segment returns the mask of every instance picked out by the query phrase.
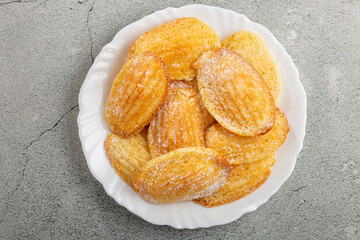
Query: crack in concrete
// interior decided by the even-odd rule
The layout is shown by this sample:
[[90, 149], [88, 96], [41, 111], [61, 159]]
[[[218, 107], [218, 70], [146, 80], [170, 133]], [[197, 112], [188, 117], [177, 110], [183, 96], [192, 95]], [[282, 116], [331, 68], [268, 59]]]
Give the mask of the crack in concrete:
[[309, 186], [307, 185], [305, 186], [303, 186], [296, 189], [291, 190], [291, 191], [295, 192], [299, 192], [298, 191], [307, 187]]
[[6, 5], [14, 3], [22, 3], [22, 1], [20, 0], [14, 0], [12, 1], [1, 3], [0, 2], [0, 6]]
[[86, 24], [88, 32], [88, 34], [90, 42], [90, 56], [92, 60], [92, 64], [94, 62], [93, 49], [93, 44], [94, 44], [92, 36], [90, 27], [89, 23], [90, 13], [92, 12], [95, 2], [95, 0], [92, 3], [87, 15]]
[[17, 184], [13, 190], [11, 190], [6, 199], [7, 200], [9, 200], [12, 195], [17, 191], [20, 186], [25, 174], [25, 171], [27, 167], [29, 159], [25, 152], [23, 153], [22, 153], [25, 157], [25, 165], [23, 169], [22, 170], [20, 179]]
[[60, 119], [50, 128], [43, 131], [33, 140], [26, 146], [22, 149], [25, 151], [27, 151], [29, 147], [31, 147], [33, 143], [40, 139], [40, 137], [42, 137], [45, 133], [53, 130], [61, 121], [64, 117], [74, 109], [79, 106], [78, 105], [78, 104], [74, 106], [60, 117]]
[[90, 0], [78, 0], [78, 2], [80, 5], [89, 1]]
[[[5, 7], [3, 8], [9, 9], [4, 5], [8, 5], [14, 3], [36, 3], [39, 1], [37, 0], [31, 1], [17, 0], [13, 0], [8, 2], [2, 3], [0, 3], [0, 6], [4, 6]], [[40, 7], [41, 6], [45, 5], [48, 1], [49, 1], [51, 0], [46, 0], [42, 2], [41, 2], [33, 7], [29, 12], [30, 12]]]
[[50, 128], [43, 131], [33, 140], [26, 146], [23, 148], [23, 152], [22, 154], [25, 158], [25, 165], [22, 171], [20, 179], [14, 189], [10, 191], [10, 192], [6, 198], [6, 200], [9, 200], [12, 195], [17, 191], [20, 186], [22, 181], [24, 178], [27, 167], [28, 166], [29, 158], [27, 155], [27, 153], [28, 149], [32, 146], [34, 142], [38, 141], [44, 134], [53, 130], [62, 120], [62, 119], [78, 106], [78, 104], [74, 106], [71, 109], [64, 113], [54, 125]]
[[[27, 168], [29, 161], [29, 157], [27, 156], [27, 152], [30, 147], [31, 147], [33, 143], [40, 139], [46, 132], [49, 132], [53, 130], [62, 120], [62, 119], [78, 106], [78, 104], [74, 106], [69, 110], [62, 115], [59, 119], [51, 128], [47, 129], [40, 134], [26, 146], [23, 149], [22, 155], [25, 157], [25, 165], [22, 170], [20, 179], [17, 183], [16, 185], [10, 192], [6, 198], [6, 200], [4, 201], [6, 205], [8, 205], [8, 201], [19, 188], [25, 176], [25, 172]], [[6, 207], [3, 212], [1, 214], [0, 223], [4, 221], [3, 217], [7, 212]]]
[[[0, 2], [0, 6], [5, 5], [6, 5], [14, 3], [33, 3], [37, 1], [38, 0], [30, 1], [16, 0], [12, 0], [12, 1], [1, 3]], [[48, 1], [50, 0], [45, 0]]]

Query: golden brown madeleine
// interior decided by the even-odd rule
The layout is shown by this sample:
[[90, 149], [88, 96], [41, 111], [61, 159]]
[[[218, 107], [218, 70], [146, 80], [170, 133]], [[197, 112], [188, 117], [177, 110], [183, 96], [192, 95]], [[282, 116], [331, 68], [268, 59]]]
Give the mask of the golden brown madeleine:
[[130, 49], [130, 57], [142, 52], [152, 52], [160, 56], [167, 65], [169, 73], [171, 79], [178, 80], [184, 80], [191, 81], [195, 75], [194, 71], [191, 64], [199, 57], [202, 52], [215, 47], [220, 47], [220, 41], [214, 30], [201, 21], [195, 18], [181, 18], [161, 25], [141, 35], [133, 44]]
[[269, 176], [271, 172], [270, 168], [275, 162], [275, 154], [273, 153], [266, 158], [256, 162], [238, 165], [239, 166], [232, 166], [227, 181], [219, 190], [208, 196], [193, 201], [206, 207], [212, 207], [221, 205], [235, 201], [251, 193], [261, 186], [265, 182]]
[[205, 147], [204, 138], [203, 120], [201, 114], [197, 96], [191, 85], [185, 82], [179, 81], [173, 81], [170, 85], [165, 102], [152, 120], [150, 124], [148, 135], [149, 146], [152, 157], [156, 157], [169, 152], [178, 148], [191, 147]]
[[226, 39], [222, 43], [222, 47], [230, 49], [238, 53], [242, 57], [252, 64], [255, 69], [260, 73], [270, 89], [271, 93], [277, 103], [281, 90], [281, 84], [279, 71], [276, 65], [273, 57], [270, 50], [267, 45], [257, 34], [243, 30], [233, 34]]
[[134, 189], [148, 201], [155, 203], [167, 203], [179, 201], [185, 201], [207, 196], [218, 190], [226, 181], [229, 170], [228, 162], [215, 151], [211, 149], [199, 147], [192, 147], [190, 148], [181, 148], [160, 156], [149, 161], [145, 164], [140, 173], [134, 181]]
[[143, 133], [138, 133], [133, 135], [128, 138], [123, 138], [115, 134], [109, 134], [106, 141], [106, 146], [107, 154], [111, 161], [111, 163], [115, 168], [119, 176], [128, 184], [133, 188], [133, 181], [138, 174], [145, 163], [151, 159], [151, 158], [146, 138]]
[[266, 84], [259, 73], [245, 60], [232, 50], [221, 48], [206, 51], [194, 64], [197, 76], [197, 83], [199, 88], [200, 94], [206, 108], [211, 114], [223, 127], [232, 132], [244, 136], [256, 136], [264, 134], [273, 127], [275, 115], [275, 105], [274, 100]]
[[151, 53], [142, 53], [129, 59], [125, 64], [115, 80], [108, 98], [105, 113], [105, 118], [111, 130], [115, 133], [123, 137], [127, 137], [134, 133], [141, 131], [151, 120], [164, 100], [166, 95], [169, 80], [165, 65], [160, 58]]
[[208, 128], [205, 134], [206, 146], [217, 151], [228, 160], [231, 165], [254, 162], [264, 158], [280, 147], [284, 142], [290, 128], [286, 116], [277, 108], [274, 127], [267, 133], [263, 135], [254, 137], [245, 137], [234, 134], [228, 131], [219, 124], [215, 124]]

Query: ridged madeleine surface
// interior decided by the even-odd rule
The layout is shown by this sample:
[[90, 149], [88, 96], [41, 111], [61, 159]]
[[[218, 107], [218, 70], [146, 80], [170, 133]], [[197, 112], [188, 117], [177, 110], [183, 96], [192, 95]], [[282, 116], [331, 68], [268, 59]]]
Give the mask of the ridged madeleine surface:
[[195, 18], [181, 18], [161, 25], [141, 35], [133, 44], [130, 49], [130, 56], [132, 56], [142, 52], [152, 52], [160, 56], [165, 62], [168, 67], [170, 78], [176, 80], [184, 80], [191, 81], [195, 75], [192, 64], [199, 56], [202, 52], [215, 47], [220, 47], [220, 41], [214, 30], [201, 21]]
[[229, 203], [237, 200], [251, 193], [261, 186], [265, 182], [269, 176], [271, 172], [270, 168], [275, 162], [275, 154], [273, 153], [264, 159], [253, 163], [242, 164], [237, 166], [232, 166], [227, 181], [219, 190], [208, 196], [193, 201], [206, 207], [212, 207], [221, 205]]
[[258, 72], [245, 60], [236, 53], [228, 49], [219, 48], [205, 52], [194, 64], [197, 74], [197, 82], [201, 96], [205, 106], [211, 114], [223, 127], [236, 134], [246, 136], [255, 136], [263, 134], [269, 131], [273, 126], [275, 115], [275, 107], [274, 100], [266, 84]]
[[168, 76], [165, 65], [160, 58], [150, 53], [142, 53], [131, 58], [127, 61], [114, 81], [110, 94], [108, 98], [105, 113], [105, 118], [111, 130], [115, 133], [125, 137], [129, 136], [134, 133], [141, 131], [142, 128], [148, 124], [160, 106], [163, 102], [166, 95], [168, 83]]
[[139, 173], [144, 164], [151, 159], [146, 137], [143, 133], [137, 133], [128, 138], [123, 138], [115, 134], [109, 134], [106, 141], [106, 146], [107, 154], [111, 161], [111, 163], [115, 168], [119, 176], [128, 184], [133, 188], [133, 182], [136, 177]]
[[206, 146], [217, 151], [228, 160], [231, 165], [237, 165], [237, 164], [254, 162], [264, 158], [280, 147], [284, 142], [290, 128], [286, 116], [277, 108], [274, 127], [267, 133], [263, 135], [254, 137], [245, 137], [234, 134], [228, 131], [219, 124], [215, 124], [208, 128], [205, 135], [206, 142]]
[[197, 96], [191, 85], [185, 82], [179, 81], [173, 81], [170, 85], [165, 102], [151, 121], [148, 134], [149, 145], [152, 157], [156, 157], [179, 148], [190, 147], [205, 147], [204, 136], [203, 122], [198, 101]]
[[224, 47], [235, 51], [242, 57], [252, 64], [255, 69], [260, 73], [267, 84], [276, 102], [278, 100], [281, 90], [280, 74], [273, 57], [268, 47], [264, 41], [257, 34], [243, 30], [233, 34], [226, 39], [222, 43], [222, 47]]
[[223, 158], [215, 151], [210, 149], [198, 147], [181, 148], [160, 156], [149, 161], [145, 164], [140, 173], [134, 181], [134, 189], [148, 201], [155, 203], [167, 203], [181, 201], [185, 201], [207, 196], [218, 190], [226, 181], [229, 169], [227, 161]]

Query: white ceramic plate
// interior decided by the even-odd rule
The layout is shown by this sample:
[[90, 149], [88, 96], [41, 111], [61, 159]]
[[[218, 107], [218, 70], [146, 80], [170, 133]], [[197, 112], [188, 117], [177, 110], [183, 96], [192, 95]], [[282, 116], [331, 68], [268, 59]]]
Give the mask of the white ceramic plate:
[[[299, 80], [298, 71], [291, 58], [269, 30], [259, 24], [252, 22], [245, 16], [230, 10], [202, 5], [188, 5], [178, 8], [168, 8], [145, 17], [138, 21], [127, 26], [118, 32], [112, 41], [103, 48], [90, 69], [80, 91], [79, 100], [79, 113], [78, 120], [79, 134], [83, 149], [89, 169], [96, 179], [101, 183], [108, 194], [128, 210], [149, 222], [161, 225], [169, 225], [176, 228], [191, 228], [208, 227], [232, 222], [244, 214], [255, 210], [275, 193], [288, 178], [294, 169], [296, 158], [301, 149], [305, 133], [306, 113], [306, 97], [304, 89]], [[170, 204], [152, 204], [145, 201], [126, 184], [122, 180], [116, 173], [107, 157], [104, 146], [104, 142], [110, 131], [104, 119], [104, 108], [113, 80], [123, 65], [128, 53], [130, 45], [139, 35], [159, 25], [181, 17], [195, 17], [201, 20], [213, 28], [222, 40], [234, 33], [243, 29], [255, 32], [263, 38], [271, 49], [280, 70], [283, 88], [278, 106], [284, 111], [288, 119], [291, 129], [284, 144], [276, 153], [276, 163], [272, 168], [272, 173], [266, 182], [258, 189], [249, 195], [235, 202], [214, 208], [205, 208], [190, 201]]]

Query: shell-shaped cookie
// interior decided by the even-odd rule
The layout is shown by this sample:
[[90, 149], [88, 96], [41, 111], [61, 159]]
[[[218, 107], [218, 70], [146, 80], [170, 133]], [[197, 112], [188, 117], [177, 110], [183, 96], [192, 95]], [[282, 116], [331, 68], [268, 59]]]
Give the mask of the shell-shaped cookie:
[[135, 41], [131, 47], [129, 56], [133, 56], [141, 52], [152, 52], [160, 56], [164, 61], [168, 67], [170, 78], [176, 80], [184, 80], [191, 81], [195, 75], [192, 63], [199, 57], [202, 52], [215, 47], [220, 47], [220, 41], [214, 30], [201, 21], [195, 18], [181, 18], [161, 25], [143, 34]]
[[287, 119], [284, 113], [277, 109], [276, 114], [275, 123], [272, 129], [264, 135], [253, 137], [245, 137], [234, 134], [228, 131], [219, 124], [215, 124], [208, 128], [205, 134], [206, 146], [217, 151], [228, 160], [231, 165], [235, 165], [243, 163], [248, 163], [257, 161], [266, 157], [280, 147], [284, 142], [290, 128], [289, 127]]
[[228, 174], [229, 166], [226, 160], [215, 151], [211, 149], [198, 147], [181, 148], [155, 158], [147, 162], [142, 169], [139, 175], [134, 181], [134, 189], [148, 201], [155, 203], [167, 203], [181, 201], [185, 201], [207, 196], [218, 190], [226, 181]]
[[223, 127], [232, 132], [244, 136], [256, 136], [264, 134], [273, 127], [275, 115], [275, 105], [274, 100], [266, 84], [259, 73], [247, 61], [231, 50], [222, 48], [207, 50], [194, 64], [197, 75], [197, 83], [199, 88], [200, 94], [206, 108], [211, 114]]
[[151, 53], [142, 53], [131, 58], [127, 61], [114, 81], [112, 87], [110, 94], [107, 101], [105, 113], [105, 118], [111, 130], [115, 133], [123, 137], [127, 137], [134, 133], [141, 131], [151, 120], [164, 100], [166, 95], [169, 80], [165, 65], [160, 58]]
[[242, 57], [252, 64], [255, 69], [260, 73], [270, 89], [271, 93], [277, 103], [281, 90], [281, 84], [279, 71], [277, 67], [271, 52], [265, 42], [261, 39], [259, 35], [245, 30], [241, 31], [233, 34], [226, 39], [222, 43], [222, 47], [230, 49], [238, 53]]
[[205, 147], [204, 136], [203, 122], [198, 101], [197, 96], [191, 85], [185, 82], [179, 81], [173, 81], [170, 85], [166, 99], [164, 103], [150, 123], [148, 138], [150, 150], [152, 157], [156, 157], [179, 148], [190, 147]]
[[141, 169], [145, 163], [151, 159], [150, 154], [145, 134], [138, 133], [133, 135], [128, 138], [123, 138], [115, 134], [109, 134], [106, 141], [106, 145], [107, 155], [109, 156], [111, 163], [115, 168], [119, 176], [128, 184], [133, 188], [133, 181], [138, 175]]
[[193, 201], [206, 207], [212, 207], [221, 205], [229, 203], [237, 200], [251, 193], [261, 186], [265, 182], [269, 176], [271, 172], [270, 168], [275, 162], [275, 154], [273, 153], [266, 158], [256, 162], [238, 165], [239, 166], [232, 166], [227, 181], [219, 190], [208, 196], [194, 200]]

